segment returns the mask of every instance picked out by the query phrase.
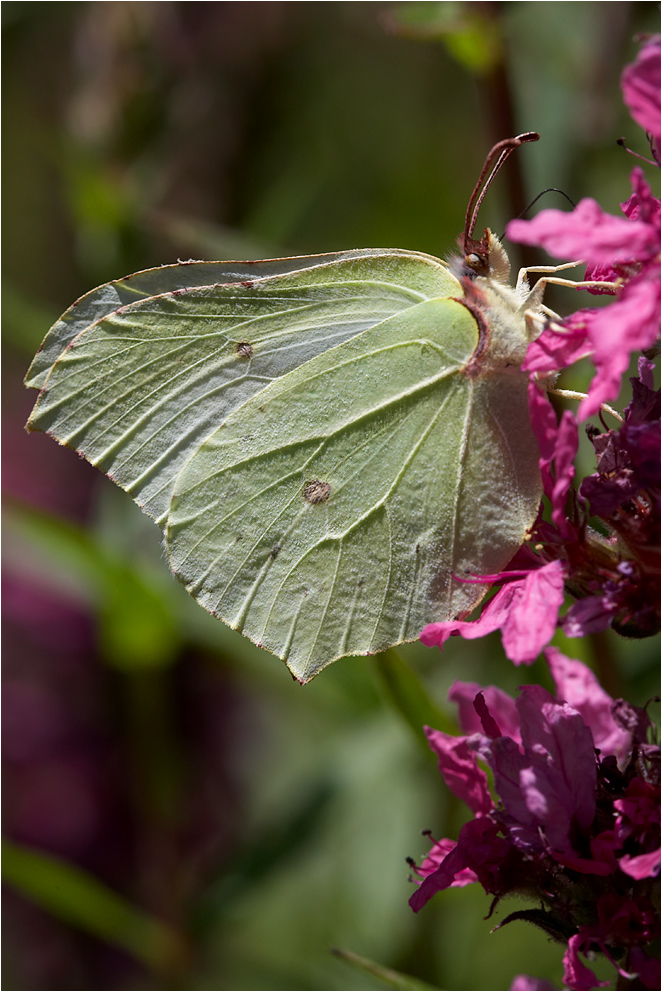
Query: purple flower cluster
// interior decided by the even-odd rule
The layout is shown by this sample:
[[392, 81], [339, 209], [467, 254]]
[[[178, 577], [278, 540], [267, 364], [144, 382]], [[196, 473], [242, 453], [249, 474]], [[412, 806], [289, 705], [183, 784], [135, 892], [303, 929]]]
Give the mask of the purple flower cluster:
[[[572, 213], [546, 210], [532, 221], [514, 221], [506, 228], [510, 239], [544, 247], [557, 258], [582, 258], [588, 266], [585, 289], [614, 297], [606, 307], [579, 310], [567, 319], [550, 318], [539, 337], [530, 345], [522, 368], [530, 373], [529, 408], [537, 441], [544, 498], [530, 538], [502, 573], [469, 580], [502, 583], [477, 619], [429, 624], [420, 635], [424, 645], [441, 647], [451, 635], [472, 639], [500, 629], [505, 654], [516, 664], [530, 664], [544, 651], [556, 690], [555, 697], [539, 685], [525, 685], [516, 701], [496, 687], [456, 682], [448, 695], [459, 707], [460, 737], [425, 728], [446, 784], [474, 813], [455, 840], [439, 839], [416, 870], [420, 885], [409, 901], [416, 912], [439, 890], [479, 882], [495, 903], [510, 893], [536, 900], [538, 908], [512, 912], [500, 925], [521, 919], [531, 922], [565, 945], [564, 983], [571, 990], [593, 989], [599, 981], [584, 959], [602, 952], [617, 969], [617, 988], [659, 989], [661, 972], [651, 943], [659, 938], [658, 879], [660, 863], [660, 749], [647, 742], [649, 721], [645, 712], [622, 700], [612, 701], [589, 669], [549, 645], [558, 627], [573, 638], [612, 628], [628, 636], [645, 637], [660, 628], [660, 393], [653, 388], [652, 348], [660, 333], [660, 202], [652, 195], [640, 167], [631, 174], [632, 192], [619, 218], [607, 215], [593, 199], [582, 200]], [[622, 76], [623, 96], [635, 120], [646, 129], [656, 162], [660, 144], [660, 39], [650, 39]], [[566, 410], [559, 420], [547, 392], [558, 371], [588, 356], [596, 370], [577, 416]], [[599, 415], [599, 425], [585, 425], [596, 456], [596, 471], [576, 484], [574, 465], [579, 443], [578, 420]], [[631, 378], [632, 398], [614, 427], [607, 426], [605, 404], [619, 396], [623, 375], [638, 351], [638, 376]], [[511, 989], [552, 989], [551, 983], [519, 974]], [[493, 772], [495, 798], [479, 760]], [[573, 601], [563, 613], [567, 593]]]
[[[605, 284], [596, 290], [614, 295], [613, 303], [600, 309], [581, 309], [563, 321], [551, 320], [529, 348], [522, 368], [530, 373], [529, 407], [540, 451], [540, 467], [547, 510], [543, 504], [528, 547], [522, 549], [504, 572], [475, 580], [504, 583], [477, 620], [432, 623], [420, 635], [424, 645], [441, 647], [451, 635], [476, 638], [500, 628], [506, 654], [516, 664], [531, 664], [550, 641], [558, 625], [572, 638], [612, 628], [639, 638], [657, 632], [660, 624], [660, 394], [653, 389], [653, 363], [644, 355], [639, 360], [639, 377], [631, 379], [633, 394], [619, 427], [608, 428], [602, 419], [602, 404], [617, 397], [632, 353], [652, 348], [660, 334], [660, 203], [652, 194], [639, 167], [631, 175], [633, 193], [622, 205], [624, 217], [608, 216], [593, 199], [582, 200], [574, 211], [546, 210], [531, 221], [513, 220], [506, 230], [513, 240], [542, 246], [558, 257], [581, 257], [589, 263], [586, 280]], [[579, 420], [600, 413], [601, 426], [586, 425], [597, 457], [597, 471], [573, 488], [578, 441], [578, 420], [569, 410], [558, 420], [545, 387], [558, 371], [585, 357], [592, 359], [596, 372], [578, 412]], [[655, 156], [660, 143], [660, 41], [658, 37], [646, 43], [636, 63], [626, 68], [622, 80], [625, 100], [637, 121], [645, 123]], [[559, 620], [567, 591], [576, 600]], [[590, 517], [601, 521], [597, 528], [589, 524]]]
[[[416, 912], [439, 890], [479, 882], [496, 903], [504, 896], [515, 893], [537, 899], [543, 908], [512, 912], [500, 925], [517, 920], [530, 921], [566, 945], [564, 982], [571, 989], [593, 989], [598, 979], [580, 956], [602, 951], [625, 980], [638, 976], [641, 988], [659, 989], [659, 964], [645, 949], [658, 936], [659, 920], [653, 901], [654, 878], [659, 871], [660, 776], [659, 749], [647, 743], [648, 717], [622, 700], [612, 701], [588, 668], [551, 647], [545, 652], [556, 689], [556, 698], [539, 685], [524, 686], [516, 701], [497, 687], [455, 682], [448, 697], [457, 703], [463, 736], [454, 737], [426, 727], [426, 734], [448, 788], [468, 805], [475, 816], [461, 830], [457, 842], [447, 839], [436, 841], [421, 866], [412, 865], [423, 880], [409, 902]], [[499, 801], [493, 799], [479, 759], [491, 768]]]

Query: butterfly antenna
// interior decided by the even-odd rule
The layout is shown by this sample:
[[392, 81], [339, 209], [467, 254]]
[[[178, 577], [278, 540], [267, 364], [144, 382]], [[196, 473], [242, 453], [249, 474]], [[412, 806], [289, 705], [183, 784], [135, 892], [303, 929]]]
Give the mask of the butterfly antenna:
[[477, 220], [478, 213], [484, 197], [491, 184], [511, 152], [525, 142], [539, 141], [540, 135], [536, 132], [527, 132], [512, 138], [506, 139], [494, 145], [489, 153], [469, 201], [466, 213], [463, 240], [463, 246], [465, 257], [481, 247], [473, 238]]
[[[569, 202], [573, 209], [576, 209], [576, 204], [569, 195], [559, 188], [550, 187], [537, 194], [534, 198], [515, 219], [521, 219], [542, 196], [550, 192], [556, 192], [560, 194]], [[503, 233], [499, 235], [499, 240], [502, 241], [507, 237], [504, 231]]]
[[539, 199], [544, 195], [551, 192], [557, 192], [569, 202], [573, 209], [576, 209], [576, 204], [566, 192], [556, 187], [549, 187], [537, 194], [534, 198], [520, 214], [517, 219], [519, 219], [524, 216]]

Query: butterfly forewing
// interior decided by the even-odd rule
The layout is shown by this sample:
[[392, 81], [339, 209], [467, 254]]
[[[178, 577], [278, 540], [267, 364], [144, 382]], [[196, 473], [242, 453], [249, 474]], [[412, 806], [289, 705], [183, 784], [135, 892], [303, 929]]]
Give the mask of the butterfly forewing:
[[388, 257], [395, 263], [402, 258], [423, 259], [426, 264], [418, 267], [421, 273], [429, 273], [431, 262], [433, 269], [439, 270], [441, 262], [423, 254], [398, 250], [370, 249], [357, 249], [342, 252], [256, 261], [238, 261], [218, 262], [188, 261], [144, 270], [102, 285], [87, 293], [73, 304], [51, 328], [34, 358], [24, 381], [28, 387], [42, 389], [52, 367], [75, 337], [93, 324], [121, 308], [143, 299], [198, 287], [250, 281], [259, 278], [278, 276], [324, 266], [347, 263], [353, 259], [382, 258]]
[[[329, 256], [250, 263], [198, 263], [155, 270], [100, 288], [71, 309], [53, 328], [31, 370], [29, 383], [43, 387], [28, 427], [46, 431], [84, 455], [128, 491], [144, 509], [162, 523], [167, 516], [175, 478], [190, 455], [239, 405], [274, 381], [324, 351], [427, 298], [457, 293], [460, 286], [439, 260], [412, 252], [368, 250]], [[195, 286], [205, 278], [247, 276], [240, 282]], [[171, 291], [150, 297], [143, 294], [168, 285]]]

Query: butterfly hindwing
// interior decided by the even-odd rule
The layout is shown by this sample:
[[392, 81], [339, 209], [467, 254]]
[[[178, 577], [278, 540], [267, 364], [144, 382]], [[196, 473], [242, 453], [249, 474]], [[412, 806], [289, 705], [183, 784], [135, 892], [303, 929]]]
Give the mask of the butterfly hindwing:
[[[446, 299], [422, 302], [305, 363], [242, 405], [192, 456], [177, 481], [166, 535], [172, 569], [207, 609], [287, 661], [295, 676], [305, 682], [331, 661], [346, 654], [372, 653], [417, 637], [425, 623], [467, 611], [482, 597], [483, 587], [456, 581], [454, 576], [485, 571], [485, 565], [502, 567], [520, 544], [533, 507], [532, 500], [504, 538], [495, 510], [476, 513], [476, 496], [496, 474], [501, 490], [511, 498], [526, 475], [537, 479], [537, 464], [516, 465], [511, 450], [500, 451], [504, 425], [493, 420], [486, 383], [467, 376], [464, 370], [479, 342], [476, 321], [461, 303]], [[522, 389], [509, 403], [526, 425], [526, 394]]]

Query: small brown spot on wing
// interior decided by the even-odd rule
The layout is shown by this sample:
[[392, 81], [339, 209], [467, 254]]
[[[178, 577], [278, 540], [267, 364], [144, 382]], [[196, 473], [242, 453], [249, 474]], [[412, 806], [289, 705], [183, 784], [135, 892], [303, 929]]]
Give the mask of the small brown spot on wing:
[[254, 350], [251, 344], [247, 342], [241, 342], [236, 345], [236, 350], [239, 357], [244, 358], [251, 358]]
[[328, 500], [331, 492], [331, 487], [329, 483], [317, 479], [313, 479], [305, 483], [303, 490], [303, 496], [309, 503], [314, 504], [324, 502]]

